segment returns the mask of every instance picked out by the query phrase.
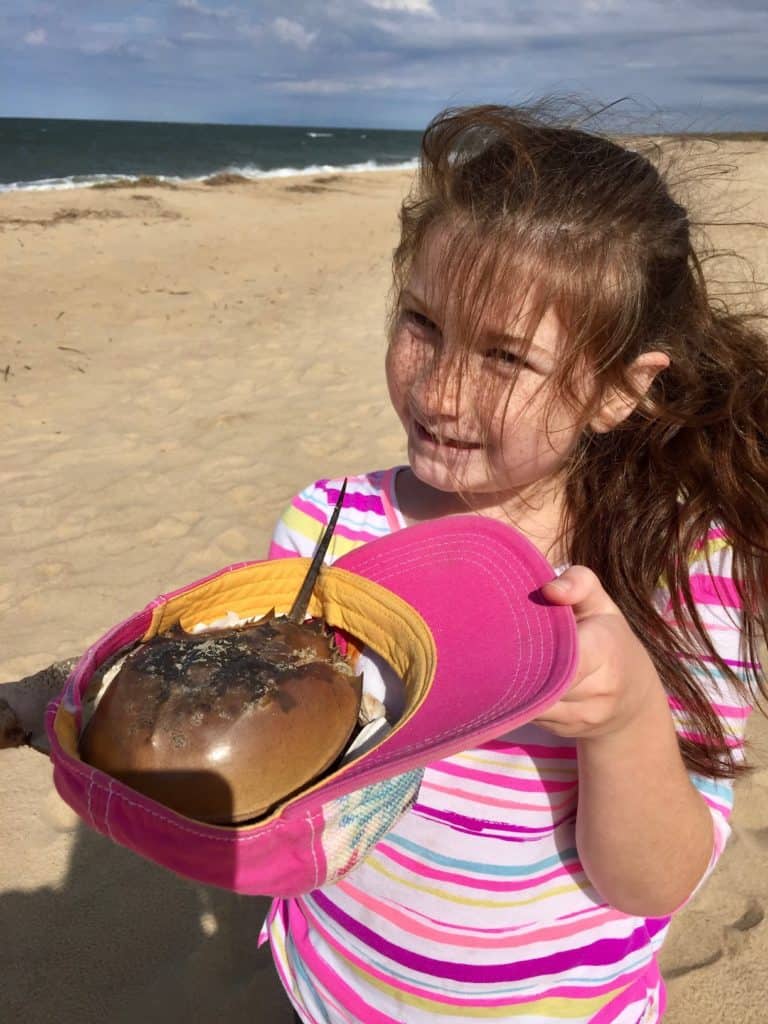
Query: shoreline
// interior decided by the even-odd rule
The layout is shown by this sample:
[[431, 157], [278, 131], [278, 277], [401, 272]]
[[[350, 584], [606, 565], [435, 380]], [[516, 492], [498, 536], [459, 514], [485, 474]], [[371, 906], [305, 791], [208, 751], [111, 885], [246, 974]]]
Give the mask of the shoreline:
[[[80, 181], [74, 179], [79, 176], [54, 177], [28, 181], [0, 182], [0, 195], [30, 192], [69, 191], [84, 189], [159, 188], [215, 187], [225, 185], [247, 185], [265, 180], [316, 177], [320, 182], [330, 177], [350, 175], [407, 172], [413, 174], [418, 166], [418, 154], [409, 159], [389, 164], [380, 164], [375, 159], [349, 164], [311, 164], [304, 167], [287, 166], [249, 172], [237, 167], [223, 167], [202, 175], [185, 177], [171, 174], [93, 172]], [[754, 143], [759, 145], [768, 142], [768, 132], [757, 131], [707, 132], [626, 135], [619, 132], [616, 137], [625, 141], [645, 144], [658, 142], [662, 147], [690, 148], [703, 144], [720, 145]]]
[[310, 177], [321, 183], [345, 175], [414, 172], [417, 166], [417, 158], [391, 165], [380, 165], [373, 161], [349, 165], [311, 165], [304, 168], [278, 168], [251, 174], [223, 169], [204, 176], [186, 178], [169, 175], [144, 174], [138, 175], [112, 175], [95, 173], [87, 180], [78, 182], [67, 178], [42, 179], [38, 181], [0, 183], [0, 197], [7, 194], [50, 192], [65, 192], [83, 189], [159, 188], [180, 189], [204, 186], [209, 187], [247, 185], [265, 181]]

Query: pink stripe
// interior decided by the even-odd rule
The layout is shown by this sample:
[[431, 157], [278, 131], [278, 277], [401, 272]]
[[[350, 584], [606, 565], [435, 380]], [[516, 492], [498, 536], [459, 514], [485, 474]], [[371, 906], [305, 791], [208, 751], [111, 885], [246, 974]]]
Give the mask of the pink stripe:
[[[732, 809], [732, 803], [728, 801], [718, 801], [710, 795], [700, 791], [700, 795], [708, 806], [712, 809], [723, 815], [727, 818], [730, 817]], [[718, 851], [718, 855], [722, 850]]]
[[[481, 782], [501, 788], [530, 792], [561, 792], [576, 789], [576, 781], [560, 782], [552, 780], [542, 781], [512, 778], [509, 774], [485, 771], [470, 768], [445, 760], [430, 765], [430, 770], [435, 772], [469, 780]], [[473, 792], [470, 798], [474, 798]]]
[[603, 1007], [591, 1020], [591, 1024], [612, 1024], [620, 1013], [634, 1002], [647, 1001], [648, 982], [643, 977], [646, 972], [645, 968], [641, 971], [636, 972], [626, 990]]
[[[735, 705], [710, 702], [710, 706], [719, 716], [724, 718], [747, 719], [750, 715], [752, 711], [751, 707], [743, 705]], [[687, 709], [678, 698], [670, 696], [668, 700], [670, 707], [676, 710], [685, 712]]]
[[438, 928], [421, 922], [416, 916], [408, 915], [371, 895], [344, 878], [336, 886], [355, 902], [368, 909], [374, 914], [390, 922], [394, 927], [419, 939], [425, 939], [443, 945], [459, 945], [475, 948], [508, 948], [527, 947], [534, 943], [554, 942], [576, 935], [582, 935], [589, 929], [596, 929], [610, 922], [624, 918], [620, 912], [607, 908], [589, 912], [589, 921], [585, 924], [583, 914], [557, 925], [519, 934], [510, 933], [507, 929], [484, 930], [489, 936], [475, 936], [463, 930], [454, 935], [445, 925]]
[[572, 803], [572, 796], [568, 796], [562, 803], [556, 804], [546, 801], [541, 804], [532, 804], [480, 795], [476, 793], [469, 795], [464, 790], [440, 786], [431, 782], [423, 781], [421, 788], [421, 794], [428, 790], [468, 800], [472, 803], [523, 811], [536, 812], [553, 812], [562, 810]]
[[[297, 901], [292, 900], [289, 904], [289, 920], [286, 926], [290, 933], [301, 959], [317, 981], [330, 993], [334, 994], [360, 1021], [364, 1021], [368, 1024], [402, 1024], [401, 1019], [390, 1017], [373, 1008], [360, 997], [325, 961], [317, 952], [308, 934], [307, 922], [297, 905]], [[373, 969], [370, 963], [352, 955], [349, 949], [339, 944], [331, 934], [320, 923], [315, 914], [311, 915], [313, 927], [343, 959], [359, 968], [364, 972], [391, 984], [391, 979], [386, 975]], [[401, 984], [399, 987], [406, 991], [410, 990]], [[308, 914], [308, 907], [304, 904], [304, 912]]]
[[321, 510], [316, 503], [313, 503], [298, 496], [294, 498], [292, 503], [293, 507], [300, 511], [324, 526], [328, 518], [327, 511]]
[[[639, 970], [625, 974], [621, 980], [613, 979], [600, 985], [592, 983], [588, 988], [573, 986], [562, 986], [550, 988], [545, 993], [539, 992], [521, 996], [508, 995], [491, 999], [480, 999], [473, 997], [466, 999], [451, 998], [447, 994], [421, 988], [397, 979], [373, 966], [368, 958], [363, 959], [351, 953], [348, 947], [341, 946], [321, 923], [316, 914], [311, 914], [308, 907], [304, 905], [305, 912], [311, 917], [313, 926], [338, 953], [343, 959], [356, 966], [364, 973], [383, 982], [395, 992], [399, 991], [443, 1005], [476, 1009], [510, 1006], [534, 1005], [545, 998], [592, 999], [615, 991], [623, 984], [631, 984], [643, 976], [647, 969], [646, 964]], [[372, 1009], [365, 1003], [342, 981], [340, 976], [327, 967], [310, 942], [302, 940], [301, 956], [319, 978], [326, 976], [328, 980], [323, 984], [331, 992], [342, 992], [345, 1005], [357, 1012], [360, 1020], [370, 1024], [402, 1024], [402, 1017], [397, 1021]], [[302, 922], [306, 930], [306, 924], [302, 916]], [[611, 1008], [616, 1002], [611, 1000]], [[604, 1022], [609, 1018], [601, 1017]]]
[[355, 528], [345, 527], [342, 523], [338, 523], [334, 532], [337, 535], [360, 544], [378, 539], [380, 534], [370, 532]]
[[[704, 735], [694, 731], [683, 729], [676, 729], [678, 736], [702, 745], [709, 745], [709, 740]], [[725, 744], [727, 748], [732, 750], [741, 749], [745, 746], [743, 739], [725, 736]]]
[[[725, 658], [721, 656], [721, 660], [728, 666], [734, 668], [750, 668], [754, 669], [760, 667], [759, 662], [745, 661], [735, 659]], [[712, 656], [703, 654], [698, 654], [694, 656], [680, 653], [679, 657], [683, 660], [687, 659], [710, 664], [714, 664], [715, 660]]]
[[571, 761], [576, 761], [576, 746], [551, 746], [532, 744], [524, 746], [518, 743], [505, 741], [500, 739], [487, 742], [477, 749], [493, 751], [500, 751], [525, 758], [553, 759], [563, 759]]
[[695, 574], [690, 577], [690, 587], [692, 595], [696, 603], [741, 609], [742, 601], [735, 584], [733, 580], [722, 576], [711, 576], [703, 574]]
[[273, 541], [272, 541], [269, 547], [267, 556], [268, 560], [292, 557], [299, 557], [298, 552], [289, 548], [285, 548]]
[[381, 841], [375, 849], [385, 852], [389, 860], [399, 864], [421, 878], [447, 882], [458, 887], [491, 892], [517, 892], [533, 889], [547, 882], [564, 876], [575, 877], [583, 872], [574, 872], [571, 868], [564, 866], [538, 876], [528, 876], [523, 879], [508, 881], [484, 879], [477, 875], [470, 876], [444, 871], [409, 856]]
[[381, 482], [381, 493], [382, 503], [389, 528], [393, 533], [401, 530], [401, 523], [393, 506], [393, 500], [395, 496], [395, 480], [398, 466], [384, 472]]
[[[373, 540], [378, 539], [379, 534], [370, 532], [338, 523], [335, 530], [335, 534], [352, 541], [362, 543]], [[314, 504], [298, 497], [293, 500], [293, 507], [302, 512], [323, 526], [327, 523], [327, 516]]]

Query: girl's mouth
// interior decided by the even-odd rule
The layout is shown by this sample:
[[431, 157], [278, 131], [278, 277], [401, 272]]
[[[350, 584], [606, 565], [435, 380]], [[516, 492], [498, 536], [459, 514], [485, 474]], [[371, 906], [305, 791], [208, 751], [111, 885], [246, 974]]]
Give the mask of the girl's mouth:
[[414, 420], [414, 428], [416, 436], [419, 440], [437, 447], [451, 448], [457, 450], [478, 450], [482, 448], [481, 443], [467, 441], [432, 432], [418, 420]]

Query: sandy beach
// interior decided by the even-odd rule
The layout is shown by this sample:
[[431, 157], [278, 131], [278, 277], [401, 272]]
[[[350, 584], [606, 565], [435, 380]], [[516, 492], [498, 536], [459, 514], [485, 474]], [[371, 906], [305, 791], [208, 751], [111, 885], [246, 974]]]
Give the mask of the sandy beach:
[[[388, 403], [383, 375], [385, 302], [400, 199], [410, 184], [409, 173], [393, 172], [263, 180], [246, 184], [109, 188], [0, 194], [0, 247], [5, 274], [0, 335], [0, 385], [4, 527], [0, 539], [0, 681], [11, 681], [80, 652], [108, 628], [157, 595], [235, 561], [264, 556], [274, 519], [293, 493], [317, 477], [392, 465], [404, 457], [400, 427]], [[0, 751], [0, 934], [3, 1020], [63, 1024], [290, 1021], [267, 951], [255, 945], [266, 902], [193, 886], [83, 828], [53, 791], [47, 759], [29, 750]], [[756, 714], [751, 731], [756, 772], [738, 785], [733, 838], [713, 880], [677, 918], [662, 961], [669, 981], [669, 1024], [765, 1022], [768, 888], [768, 726]], [[740, 142], [697, 153], [697, 163], [732, 164], [732, 177], [711, 176], [700, 200], [731, 220], [768, 221], [768, 143]], [[768, 277], [767, 232], [732, 225], [712, 231], [717, 245], [745, 252], [764, 281]], [[715, 275], [732, 280], [737, 265], [728, 263]]]

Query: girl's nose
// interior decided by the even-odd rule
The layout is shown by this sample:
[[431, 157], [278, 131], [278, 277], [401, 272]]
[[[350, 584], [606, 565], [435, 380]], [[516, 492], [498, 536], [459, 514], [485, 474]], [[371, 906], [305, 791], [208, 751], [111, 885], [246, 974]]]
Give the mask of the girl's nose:
[[467, 383], [458, 366], [455, 358], [448, 357], [444, 354], [433, 353], [431, 358], [425, 359], [421, 365], [412, 390], [414, 398], [422, 413], [431, 417], [448, 416], [458, 416], [460, 394]]

